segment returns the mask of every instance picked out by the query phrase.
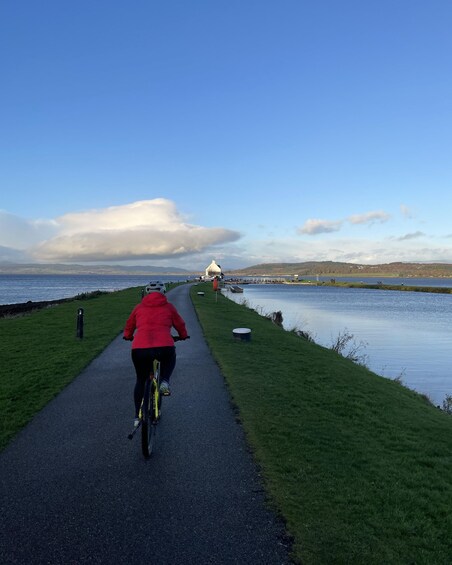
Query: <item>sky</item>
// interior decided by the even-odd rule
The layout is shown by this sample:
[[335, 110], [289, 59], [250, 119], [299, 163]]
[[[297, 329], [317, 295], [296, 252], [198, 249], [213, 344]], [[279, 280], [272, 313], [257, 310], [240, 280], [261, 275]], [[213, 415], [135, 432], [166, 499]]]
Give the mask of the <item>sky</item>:
[[366, 264], [405, 262], [452, 262], [452, 3], [448, 0], [164, 0], [64, 0], [0, 0], [0, 262], [150, 265], [175, 267], [203, 271], [213, 258], [225, 271], [262, 263], [330, 260]]

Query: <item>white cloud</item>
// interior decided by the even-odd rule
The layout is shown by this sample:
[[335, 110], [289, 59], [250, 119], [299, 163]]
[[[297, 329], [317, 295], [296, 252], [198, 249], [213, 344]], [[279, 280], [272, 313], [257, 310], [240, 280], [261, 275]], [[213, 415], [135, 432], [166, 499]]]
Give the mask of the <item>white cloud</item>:
[[174, 231], [184, 225], [182, 217], [177, 211], [175, 204], [171, 201], [163, 198], [157, 198], [152, 200], [140, 201], [125, 205], [109, 207], [104, 209], [70, 213], [56, 219], [60, 229], [61, 235], [68, 235], [84, 233], [116, 231], [118, 230], [125, 231], [129, 229], [146, 228], [151, 227], [158, 231]]
[[19, 217], [2, 210], [0, 210], [0, 245], [8, 248], [19, 250], [24, 250], [39, 241], [52, 236], [56, 232], [57, 226], [55, 222], [51, 220], [44, 220], [40, 219], [34, 220], [30, 220]]
[[21, 263], [29, 262], [30, 259], [24, 251], [4, 246], [0, 246], [0, 262]]
[[[439, 240], [415, 229], [399, 237], [392, 237], [386, 230], [378, 235], [379, 229], [372, 229], [372, 237], [366, 237], [370, 232], [358, 223], [353, 224], [347, 219], [333, 221], [310, 218], [298, 232], [305, 238], [283, 236], [276, 231], [265, 237], [261, 229], [258, 234], [241, 236], [238, 232], [221, 227], [207, 227], [190, 224], [180, 213], [173, 202], [165, 199], [154, 199], [109, 208], [71, 213], [52, 220], [28, 220], [0, 211], [0, 261], [23, 262], [110, 262], [123, 261], [129, 264], [145, 264], [148, 259], [154, 264], [202, 270], [214, 259], [226, 270], [260, 263], [318, 261], [325, 260], [370, 264], [404, 261], [452, 261], [452, 248], [446, 244], [451, 239], [443, 239], [442, 247], [438, 245]], [[384, 212], [370, 212], [352, 218], [371, 221], [381, 221], [385, 216]], [[361, 232], [361, 237], [352, 236], [351, 232]], [[422, 249], [418, 246], [422, 237]], [[335, 233], [342, 229], [344, 234]]]
[[341, 221], [332, 221], [316, 219], [308, 219], [302, 227], [298, 229], [299, 233], [311, 235], [316, 235], [322, 233], [329, 233], [338, 231], [341, 227], [342, 223]]
[[405, 234], [405, 235], [398, 238], [396, 239], [399, 241], [404, 241], [408, 240], [415, 239], [425, 236], [425, 233], [424, 233], [420, 231], [416, 231], [416, 232]]
[[390, 215], [383, 211], [373, 211], [365, 213], [350, 216], [346, 219], [352, 224], [372, 224], [376, 222], [383, 223], [390, 219]]
[[[240, 251], [233, 257], [238, 265], [240, 254], [244, 260], [239, 262], [244, 266], [248, 266], [259, 263], [284, 262], [327, 261], [327, 260], [371, 265], [375, 264], [397, 262], [452, 262], [452, 246], [439, 246], [436, 241], [425, 237], [422, 248], [419, 247], [419, 240], [415, 238], [399, 241], [395, 238], [389, 239], [355, 237], [313, 238], [302, 240], [298, 237], [279, 239], [272, 238], [250, 241], [246, 238], [240, 242]], [[226, 269], [230, 268], [230, 263], [224, 259], [222, 266]], [[232, 254], [227, 254], [230, 259]]]
[[376, 223], [384, 223], [390, 219], [391, 215], [381, 210], [379, 211], [373, 211], [361, 214], [352, 215], [343, 220], [332, 220], [308, 219], [303, 226], [297, 229], [298, 234], [316, 235], [326, 233], [338, 232], [343, 226], [345, 222], [347, 222], [353, 225], [372, 225]]
[[[186, 223], [173, 202], [159, 197], [159, 199], [135, 202], [127, 205], [67, 214], [50, 221], [29, 221], [8, 215], [8, 229], [0, 228], [0, 243], [6, 247], [28, 249], [36, 261], [69, 262], [112, 261], [158, 259], [185, 256], [207, 249], [212, 246], [237, 240], [241, 235], [237, 232], [220, 227], [208, 228]], [[11, 237], [7, 237], [7, 231], [11, 231]]]

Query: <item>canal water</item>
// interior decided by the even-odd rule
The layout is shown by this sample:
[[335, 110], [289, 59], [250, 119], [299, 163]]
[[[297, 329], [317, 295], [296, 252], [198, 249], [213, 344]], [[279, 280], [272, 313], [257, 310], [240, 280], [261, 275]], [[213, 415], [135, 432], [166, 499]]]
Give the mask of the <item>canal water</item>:
[[[282, 311], [284, 327], [289, 330], [298, 329], [308, 332], [318, 344], [329, 347], [344, 333], [354, 335], [348, 346], [361, 346], [358, 353], [365, 356], [366, 365], [377, 374], [390, 378], [400, 378], [406, 386], [428, 396], [434, 404], [441, 405], [446, 395], [452, 395], [452, 294], [439, 294], [419, 292], [342, 288], [331, 286], [268, 284], [243, 284], [244, 294], [234, 294], [225, 290], [226, 295], [237, 302], [246, 304], [264, 315], [277, 311]], [[452, 286], [450, 281], [427, 279], [429, 286]]]

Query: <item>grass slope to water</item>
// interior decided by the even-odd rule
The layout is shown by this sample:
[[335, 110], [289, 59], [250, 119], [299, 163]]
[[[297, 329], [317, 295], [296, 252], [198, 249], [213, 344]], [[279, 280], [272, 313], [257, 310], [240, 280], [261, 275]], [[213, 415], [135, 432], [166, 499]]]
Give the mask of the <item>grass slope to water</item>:
[[[424, 398], [395, 382], [383, 378], [327, 349], [302, 339], [276, 326], [255, 312], [220, 295], [216, 298], [210, 284], [192, 287], [192, 299], [209, 345], [226, 379], [249, 441], [261, 466], [271, 501], [286, 520], [289, 533], [294, 537], [295, 559], [305, 564], [451, 564], [452, 558], [452, 418], [426, 402]], [[231, 331], [237, 327], [252, 328], [251, 342], [236, 342]], [[196, 293], [201, 290], [205, 292], [204, 297]]]
[[[99, 355], [112, 340], [123, 328], [126, 320], [132, 309], [141, 299], [140, 288], [133, 288], [91, 298], [64, 303], [20, 316], [0, 319], [0, 364], [1, 368], [0, 387], [0, 449], [3, 449], [10, 439], [43, 407], [85, 368], [95, 357]], [[84, 308], [84, 339], [76, 339], [76, 325], [78, 308]]]
[[314, 283], [318, 286], [331, 286], [347, 288], [355, 288], [377, 290], [389, 290], [407, 292], [420, 292], [435, 293], [452, 294], [452, 287], [445, 287], [439, 286], [435, 287], [425, 286], [414, 286], [402, 284], [396, 284], [392, 285], [388, 284], [377, 284], [357, 282], [336, 282], [332, 283], [325, 282], [321, 283]]

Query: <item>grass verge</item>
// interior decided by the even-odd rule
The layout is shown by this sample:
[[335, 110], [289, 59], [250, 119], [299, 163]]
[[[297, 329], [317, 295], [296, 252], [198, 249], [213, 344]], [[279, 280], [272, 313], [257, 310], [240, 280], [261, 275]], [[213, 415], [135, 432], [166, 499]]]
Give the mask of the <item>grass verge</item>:
[[[30, 421], [33, 416], [55, 396], [87, 366], [112, 340], [123, 328], [128, 315], [141, 298], [140, 288], [133, 288], [112, 293], [104, 294], [92, 298], [87, 294], [85, 298], [63, 303], [22, 315], [0, 319], [0, 364], [1, 368], [0, 389], [0, 449], [4, 448], [11, 438]], [[84, 339], [76, 339], [76, 325], [78, 308], [84, 308]]]
[[[294, 558], [302, 564], [451, 564], [452, 548], [452, 418], [428, 403], [423, 397], [393, 381], [385, 379], [331, 351], [285, 331], [257, 313], [220, 295], [216, 297], [209, 283], [191, 288], [192, 299], [207, 341], [226, 379], [249, 441], [263, 472], [270, 500], [286, 521], [288, 532], [294, 537]], [[236, 342], [231, 331], [237, 327], [252, 328], [251, 342]]]

